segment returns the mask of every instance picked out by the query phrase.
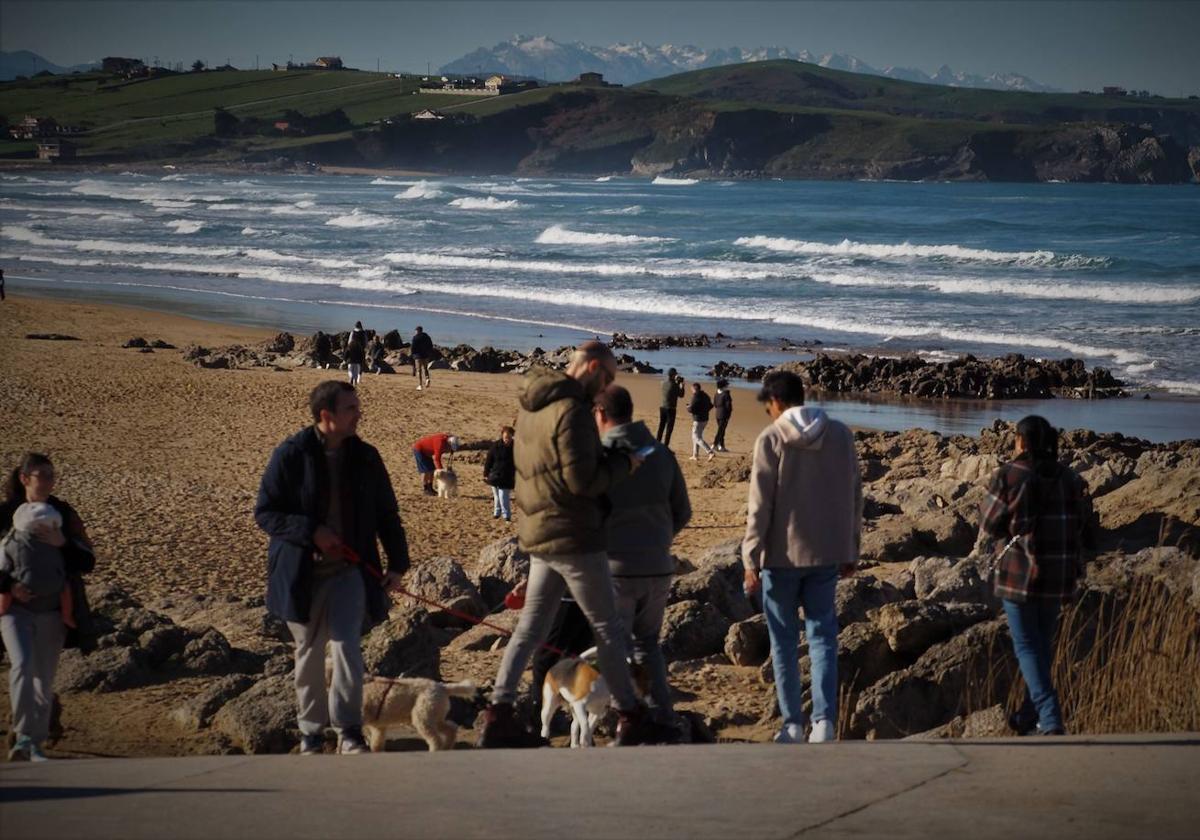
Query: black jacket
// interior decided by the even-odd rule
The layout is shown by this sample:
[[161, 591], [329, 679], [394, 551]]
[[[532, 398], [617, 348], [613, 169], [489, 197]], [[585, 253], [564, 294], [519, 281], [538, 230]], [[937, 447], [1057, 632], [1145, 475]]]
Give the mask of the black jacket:
[[411, 353], [413, 357], [422, 358], [432, 358], [434, 348], [432, 340], [428, 333], [422, 332], [413, 335], [411, 343]]
[[713, 407], [712, 401], [706, 392], [702, 391], [694, 392], [688, 407], [689, 412], [695, 421], [702, 422], [707, 422], [711, 411]]
[[507, 445], [498, 439], [489, 450], [484, 466], [484, 479], [486, 484], [502, 489], [512, 490], [515, 486], [516, 471], [513, 445]]
[[715, 419], [719, 421], [730, 417], [732, 412], [732, 396], [730, 390], [726, 389], [717, 393], [713, 399], [713, 403], [715, 410]]
[[366, 358], [366, 352], [363, 344], [357, 340], [353, 340], [348, 345], [345, 352], [344, 357], [347, 364], [351, 364], [364, 365]]
[[[327, 461], [316, 429], [310, 426], [282, 443], [272, 455], [262, 479], [255, 509], [256, 523], [270, 536], [266, 606], [269, 612], [286, 621], [308, 623], [313, 587], [313, 534], [322, 521], [328, 505]], [[364, 621], [364, 629], [387, 618], [388, 599], [377, 577], [369, 572], [366, 566], [381, 570], [377, 539], [382, 542], [388, 558], [388, 571], [403, 573], [409, 566], [408, 544], [390, 479], [377, 449], [354, 436], [343, 443], [344, 488], [342, 540], [361, 557], [369, 622]]]

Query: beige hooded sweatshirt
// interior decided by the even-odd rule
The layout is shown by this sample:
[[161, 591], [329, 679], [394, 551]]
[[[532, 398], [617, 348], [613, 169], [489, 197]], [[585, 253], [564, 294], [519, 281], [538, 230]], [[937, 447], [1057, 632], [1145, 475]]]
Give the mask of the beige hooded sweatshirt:
[[846, 425], [830, 418], [822, 409], [798, 405], [787, 410], [760, 434], [755, 443], [749, 493], [747, 527], [742, 549], [744, 566], [752, 569], [809, 567], [857, 563], [860, 545], [863, 503], [861, 478], [852, 433]]

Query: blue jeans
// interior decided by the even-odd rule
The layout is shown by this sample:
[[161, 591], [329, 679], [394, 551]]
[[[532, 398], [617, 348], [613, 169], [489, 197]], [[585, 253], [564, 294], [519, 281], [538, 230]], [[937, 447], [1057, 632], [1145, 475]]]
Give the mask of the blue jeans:
[[764, 569], [761, 574], [763, 599], [771, 646], [771, 654], [778, 700], [784, 723], [803, 726], [804, 719], [798, 657], [799, 624], [798, 607], [803, 605], [810, 659], [814, 721], [825, 720], [837, 725], [837, 643], [838, 629], [835, 606], [835, 597], [839, 571], [837, 566], [818, 567]]
[[493, 502], [494, 504], [493, 511], [494, 515], [502, 515], [507, 519], [511, 519], [512, 512], [511, 509], [511, 489], [501, 488], [492, 485]]
[[1020, 670], [1027, 687], [1027, 694], [1037, 713], [1039, 731], [1063, 729], [1062, 716], [1057, 694], [1052, 684], [1051, 673], [1055, 635], [1061, 604], [1056, 600], [1031, 600], [1023, 604], [1005, 599], [1003, 605]]

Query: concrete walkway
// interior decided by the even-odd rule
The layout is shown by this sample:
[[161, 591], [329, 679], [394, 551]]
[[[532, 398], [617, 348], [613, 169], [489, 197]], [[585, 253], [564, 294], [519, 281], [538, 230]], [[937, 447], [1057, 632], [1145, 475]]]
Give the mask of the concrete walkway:
[[1200, 819], [1200, 735], [983, 741], [857, 742], [814, 746], [730, 745], [623, 749], [408, 753], [344, 757], [261, 756], [83, 760], [0, 765], [0, 830], [5, 838], [273, 838], [382, 837], [507, 838], [785, 838], [802, 836], [987, 837], [1195, 838]]

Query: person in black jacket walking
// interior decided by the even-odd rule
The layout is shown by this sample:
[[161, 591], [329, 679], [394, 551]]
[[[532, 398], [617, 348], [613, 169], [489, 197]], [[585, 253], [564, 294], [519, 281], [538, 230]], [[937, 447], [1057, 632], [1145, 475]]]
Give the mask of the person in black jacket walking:
[[[295, 643], [295, 681], [302, 755], [322, 753], [325, 726], [332, 724], [339, 736], [338, 753], [355, 754], [367, 752], [361, 731], [364, 664], [361, 649], [361, 634], [388, 616], [387, 590], [395, 590], [409, 564], [408, 546], [391, 482], [379, 452], [356, 435], [362, 409], [355, 389], [344, 381], [325, 381], [312, 390], [309, 401], [314, 424], [286, 440], [273, 452], [262, 479], [255, 509], [255, 521], [269, 536], [266, 609], [287, 623]], [[325, 647], [328, 642], [333, 667], [331, 686], [325, 686]], [[377, 538], [388, 556], [388, 573], [382, 573]]]
[[433, 342], [428, 333], [424, 332], [423, 327], [418, 325], [411, 340], [411, 352], [413, 363], [414, 374], [418, 379], [417, 391], [430, 387], [429, 363], [433, 360], [434, 350]]
[[349, 384], [354, 387], [359, 383], [363, 366], [366, 360], [366, 351], [363, 341], [352, 337], [346, 347], [344, 356], [347, 366], [349, 377]]
[[656, 441], [669, 446], [671, 436], [676, 419], [678, 401], [684, 394], [683, 378], [679, 376], [676, 369], [672, 367], [668, 370], [667, 375], [661, 386], [662, 392], [659, 414], [659, 423], [656, 435]]
[[713, 443], [714, 450], [721, 452], [728, 452], [725, 442], [725, 434], [732, 412], [732, 397], [727, 379], [721, 378], [716, 381], [717, 391], [713, 399], [714, 409], [714, 414], [717, 424], [717, 428]]
[[712, 401], [699, 382], [694, 382], [692, 386], [693, 393], [688, 410], [692, 417], [692, 453], [690, 460], [697, 461], [701, 448], [708, 453], [708, 460], [712, 460], [715, 456], [715, 451], [704, 439], [703, 434], [708, 422], [713, 406]]
[[502, 515], [506, 522], [511, 522], [512, 515], [511, 504], [511, 494], [515, 484], [516, 473], [513, 446], [515, 432], [512, 426], [502, 426], [499, 440], [495, 441], [489, 451], [484, 466], [484, 480], [493, 490], [493, 518], [498, 520]]

